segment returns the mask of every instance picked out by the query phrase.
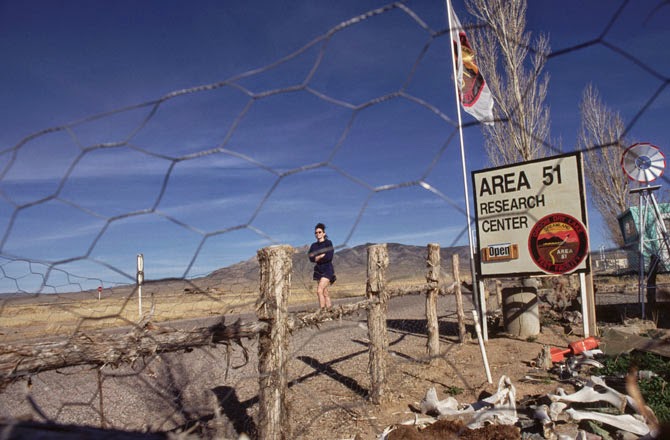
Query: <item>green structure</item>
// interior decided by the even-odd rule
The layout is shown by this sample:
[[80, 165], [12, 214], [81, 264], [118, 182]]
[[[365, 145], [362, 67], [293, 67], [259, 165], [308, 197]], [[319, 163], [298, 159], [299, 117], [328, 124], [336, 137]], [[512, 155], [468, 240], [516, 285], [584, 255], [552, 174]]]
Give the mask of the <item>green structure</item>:
[[[670, 267], [670, 255], [663, 239], [663, 234], [654, 209], [654, 205], [643, 205], [642, 210], [642, 216], [644, 220], [644, 244], [642, 253], [644, 260], [644, 267], [649, 268], [650, 259], [653, 255], [657, 255], [661, 260], [661, 265], [660, 270], [666, 272]], [[641, 216], [639, 207], [631, 207], [618, 216], [618, 220], [624, 241], [624, 246], [628, 255], [629, 265], [630, 269], [635, 269], [639, 267], [640, 246], [640, 218]], [[667, 231], [670, 230], [670, 203], [661, 203], [656, 205]]]

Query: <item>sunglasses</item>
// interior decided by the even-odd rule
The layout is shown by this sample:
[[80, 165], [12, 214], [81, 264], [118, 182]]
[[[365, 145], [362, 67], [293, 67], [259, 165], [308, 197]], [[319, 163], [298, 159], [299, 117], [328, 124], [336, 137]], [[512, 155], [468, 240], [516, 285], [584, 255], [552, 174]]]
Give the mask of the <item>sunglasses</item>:
[[315, 235], [317, 234], [321, 234], [324, 232], [322, 231], [315, 231]]

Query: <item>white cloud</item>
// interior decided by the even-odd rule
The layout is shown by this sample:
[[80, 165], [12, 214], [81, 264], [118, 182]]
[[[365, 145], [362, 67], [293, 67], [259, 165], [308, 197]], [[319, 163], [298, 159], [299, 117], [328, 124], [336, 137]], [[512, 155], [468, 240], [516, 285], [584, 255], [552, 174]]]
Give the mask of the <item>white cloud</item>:
[[[424, 244], [430, 241], [434, 241], [439, 238], [444, 238], [455, 239], [468, 226], [464, 224], [460, 226], [452, 226], [433, 229], [408, 232], [403, 232], [385, 235], [382, 234], [381, 239], [386, 242], [395, 242], [408, 244], [415, 243], [419, 243]], [[467, 240], [467, 233], [463, 238]]]

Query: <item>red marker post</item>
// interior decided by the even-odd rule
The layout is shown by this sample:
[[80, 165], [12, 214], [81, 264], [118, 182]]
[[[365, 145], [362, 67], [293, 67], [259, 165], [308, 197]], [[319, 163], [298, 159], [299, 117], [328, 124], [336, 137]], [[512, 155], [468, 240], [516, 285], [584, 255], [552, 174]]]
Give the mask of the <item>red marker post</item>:
[[98, 292], [98, 299], [100, 302], [102, 290], [102, 286], [99, 286], [97, 290]]

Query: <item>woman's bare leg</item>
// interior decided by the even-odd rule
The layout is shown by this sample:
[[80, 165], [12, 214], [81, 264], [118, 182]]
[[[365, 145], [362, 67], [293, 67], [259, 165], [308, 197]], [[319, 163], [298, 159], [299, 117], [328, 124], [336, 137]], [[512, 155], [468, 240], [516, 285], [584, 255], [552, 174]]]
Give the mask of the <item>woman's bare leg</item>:
[[332, 306], [330, 297], [329, 296], [328, 287], [331, 281], [327, 278], [324, 277], [319, 280], [317, 288], [317, 293], [319, 301], [320, 308], [329, 308]]

